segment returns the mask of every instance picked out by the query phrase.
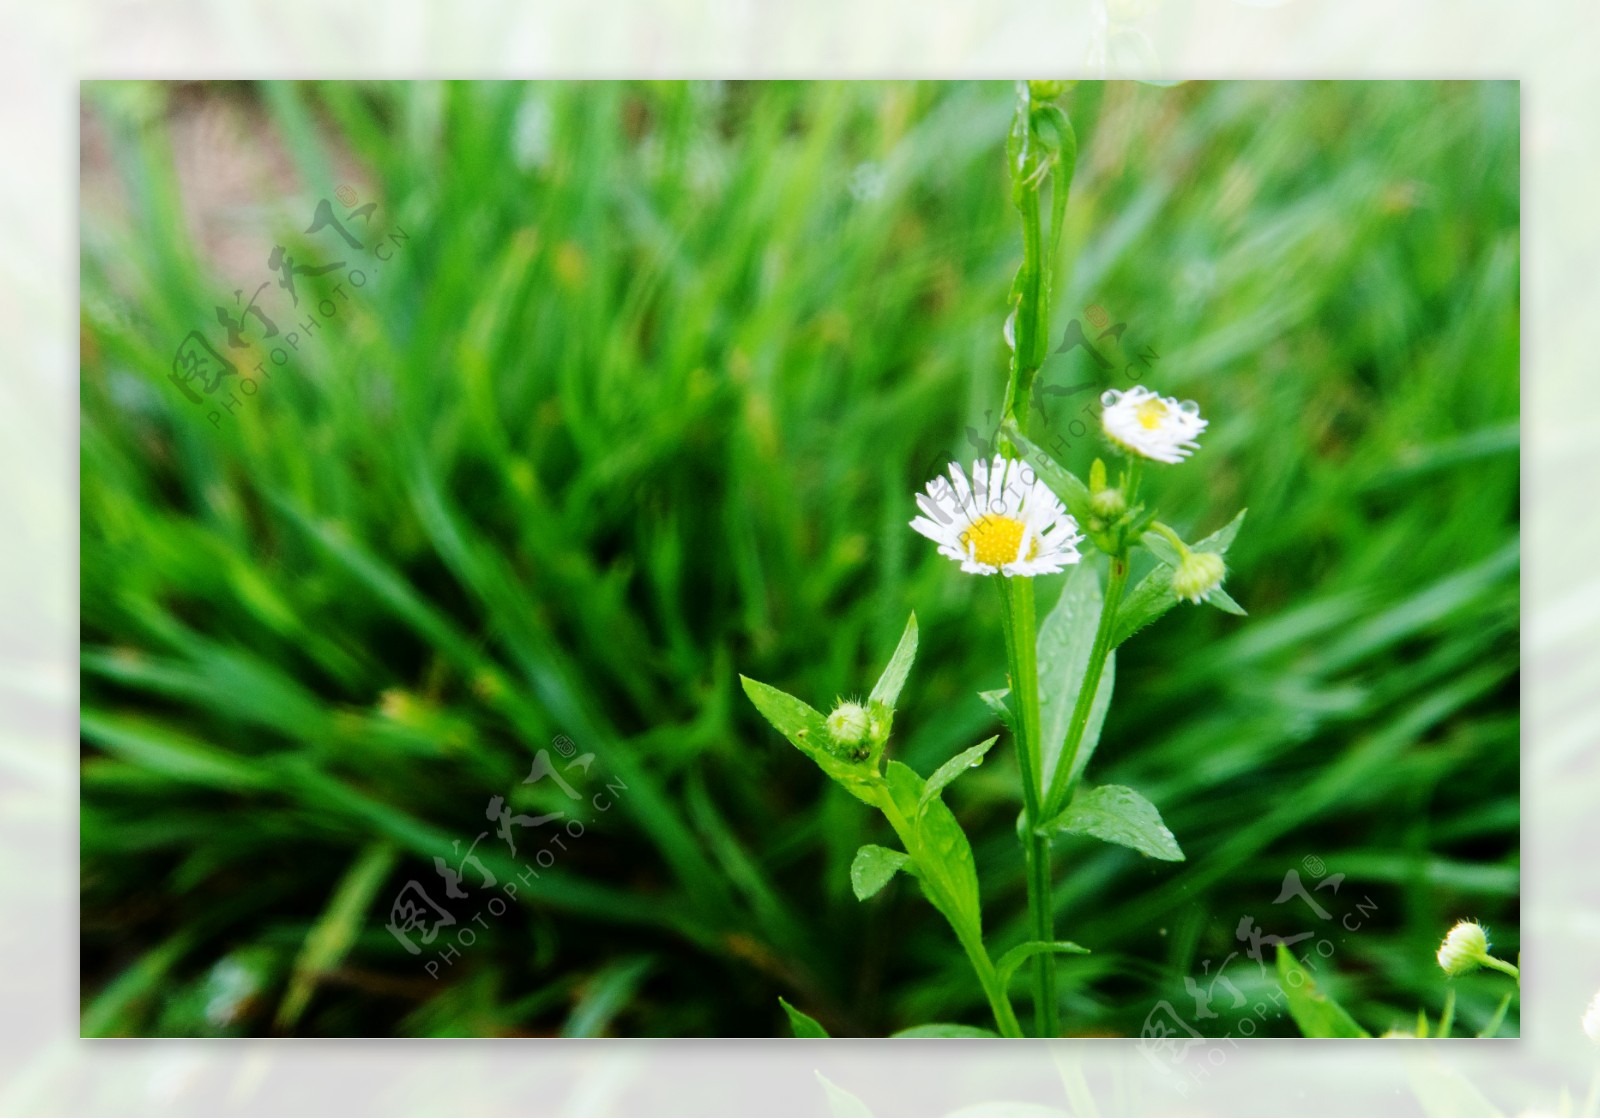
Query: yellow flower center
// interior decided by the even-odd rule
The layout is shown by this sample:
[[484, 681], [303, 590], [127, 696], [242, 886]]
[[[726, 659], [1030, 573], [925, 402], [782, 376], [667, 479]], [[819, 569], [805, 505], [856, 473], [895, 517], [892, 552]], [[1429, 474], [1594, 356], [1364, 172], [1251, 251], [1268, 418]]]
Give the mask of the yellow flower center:
[[1156, 430], [1167, 415], [1167, 406], [1160, 398], [1151, 398], [1138, 405], [1136, 411], [1137, 418], [1142, 427], [1148, 430]]
[[[960, 539], [964, 548], [969, 548], [977, 562], [997, 567], [1016, 561], [1025, 529], [1024, 524], [1014, 518], [993, 514], [986, 514], [975, 521], [963, 532]], [[1039, 548], [1037, 538], [1031, 544], [1026, 559], [1031, 560], [1037, 556]]]

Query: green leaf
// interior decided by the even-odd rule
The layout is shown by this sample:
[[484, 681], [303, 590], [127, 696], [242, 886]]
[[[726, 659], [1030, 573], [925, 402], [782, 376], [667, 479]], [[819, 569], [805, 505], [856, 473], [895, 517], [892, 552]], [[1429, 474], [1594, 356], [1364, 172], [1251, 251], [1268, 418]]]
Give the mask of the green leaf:
[[1066, 810], [1040, 827], [1040, 834], [1052, 835], [1059, 832], [1090, 835], [1105, 841], [1129, 847], [1151, 857], [1169, 861], [1182, 861], [1185, 857], [1171, 832], [1162, 821], [1158, 810], [1140, 794], [1125, 786], [1107, 785], [1092, 788], [1080, 786]]
[[[1040, 697], [1040, 726], [1044, 784], [1048, 788], [1056, 768], [1088, 665], [1102, 609], [1102, 594], [1094, 565], [1081, 563], [1072, 568], [1057, 603], [1038, 630], [1037, 657]], [[1114, 656], [1108, 655], [1070, 777], [1076, 779], [1085, 769], [1096, 748], [1112, 696], [1115, 673]]]
[[1507, 1015], [1514, 993], [1507, 993], [1503, 998], [1489, 1021], [1478, 1034], [1478, 1038], [1488, 1038], [1496, 1036]]
[[80, 716], [80, 731], [83, 736], [108, 752], [140, 768], [173, 780], [230, 791], [271, 789], [277, 780], [268, 766], [251, 764], [239, 755], [215, 748], [210, 744], [155, 722], [145, 720], [108, 716], [89, 712]]
[[1238, 533], [1249, 509], [1245, 508], [1240, 510], [1230, 522], [1221, 529], [1192, 546], [1192, 550], [1225, 555]]
[[1069, 512], [1083, 525], [1090, 519], [1089, 492], [1085, 484], [1037, 445], [1023, 435], [1013, 419], [1007, 418], [1000, 427], [1001, 436], [1010, 441], [1024, 460], [1036, 471], [1039, 478], [1063, 503]]
[[914, 1027], [891, 1034], [892, 1038], [997, 1038], [1001, 1035], [991, 1030], [957, 1024], [936, 1023]]
[[786, 1013], [793, 1033], [796, 1038], [826, 1038], [831, 1036], [815, 1019], [800, 1011], [780, 996], [778, 1000]]
[[831, 752], [824, 716], [800, 700], [780, 690], [741, 675], [740, 680], [746, 694], [768, 722], [796, 747], [808, 756], [826, 773], [860, 799], [870, 804], [878, 804], [875, 788], [879, 783], [872, 769], [840, 757]]
[[1140, 542], [1155, 555], [1158, 560], [1170, 567], [1175, 569], [1182, 563], [1182, 557], [1177, 548], [1172, 542], [1159, 532], [1150, 531], [1143, 534], [1140, 538]]
[[307, 933], [285, 994], [274, 1021], [274, 1028], [281, 1033], [289, 1032], [299, 1020], [323, 978], [336, 970], [363, 931], [371, 902], [395, 864], [398, 854], [397, 849], [385, 841], [368, 845], [341, 881], [324, 913]]
[[915, 657], [918, 645], [918, 627], [914, 611], [910, 617], [894, 653], [874, 687], [869, 697], [871, 701], [881, 703], [893, 710]]
[[[1052, 167], [1051, 218], [1049, 244], [1052, 261], [1059, 246], [1065, 211], [1076, 164], [1077, 144], [1075, 132], [1065, 111], [1057, 105], [1047, 103], [1035, 110], [1039, 116], [1050, 122], [1058, 135], [1054, 148], [1057, 157]], [[1054, 268], [1047, 267], [1044, 272], [1047, 283], [1053, 278]]]
[[858, 900], [865, 901], [877, 894], [892, 878], [896, 872], [906, 867], [911, 858], [905, 853], [881, 846], [868, 844], [858, 849], [850, 869], [850, 876], [853, 889]]
[[962, 752], [941, 765], [927, 780], [918, 808], [918, 816], [922, 814], [929, 802], [940, 794], [942, 790], [967, 770], [978, 765], [986, 754], [998, 740], [998, 736], [994, 736], [979, 744]]
[[1126, 595], [1119, 608], [1110, 645], [1114, 649], [1138, 631], [1156, 620], [1178, 603], [1172, 588], [1173, 569], [1160, 563]]
[[1223, 589], [1219, 587], [1206, 596], [1205, 602], [1225, 612], [1238, 616], [1247, 616], [1247, 612]]
[[1016, 946], [1005, 953], [995, 964], [1002, 989], [1009, 983], [1011, 977], [1022, 964], [1032, 957], [1044, 952], [1071, 954], [1089, 954], [1089, 950], [1073, 942], [1067, 941], [1030, 941]]
[[[981, 930], [981, 910], [975, 862], [968, 839], [951, 811], [936, 797], [923, 806], [924, 781], [912, 770], [900, 762], [890, 760], [886, 774], [888, 789], [896, 807], [910, 824], [915, 834], [915, 855], [925, 893], [953, 925], [964, 926], [975, 931]], [[936, 884], [944, 885], [951, 897], [942, 901], [932, 887]], [[945, 911], [945, 903], [954, 904], [954, 912]]]
[[1435, 1036], [1441, 1038], [1449, 1038], [1453, 1026], [1456, 1003], [1456, 987], [1452, 985], [1447, 988], [1444, 1006]]
[[1279, 943], [1276, 963], [1280, 986], [1286, 996], [1291, 1014], [1303, 1035], [1309, 1038], [1367, 1038], [1372, 1036], [1357, 1024], [1344, 1009], [1324, 993], [1318, 990], [1316, 983], [1286, 948]]
[[626, 956], [603, 967], [583, 984], [581, 996], [561, 1028], [561, 1036], [569, 1038], [605, 1037], [617, 1015], [629, 1007], [637, 990], [656, 963], [650, 956]]

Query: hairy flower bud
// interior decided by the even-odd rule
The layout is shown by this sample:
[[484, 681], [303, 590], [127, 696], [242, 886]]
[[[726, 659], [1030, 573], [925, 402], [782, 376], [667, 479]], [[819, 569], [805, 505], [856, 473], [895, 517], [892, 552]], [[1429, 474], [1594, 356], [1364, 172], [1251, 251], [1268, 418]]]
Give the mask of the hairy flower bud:
[[1479, 967], [1487, 956], [1489, 944], [1485, 930], [1475, 922], [1461, 921], [1450, 930], [1437, 952], [1437, 961], [1447, 975], [1454, 977], [1467, 973]]
[[853, 755], [858, 753], [867, 745], [872, 727], [872, 721], [866, 709], [860, 705], [852, 702], [840, 702], [826, 720], [826, 729], [839, 752]]
[[1220, 555], [1208, 552], [1190, 551], [1183, 557], [1173, 576], [1172, 583], [1173, 592], [1177, 598], [1197, 604], [1222, 585], [1226, 572], [1224, 560]]

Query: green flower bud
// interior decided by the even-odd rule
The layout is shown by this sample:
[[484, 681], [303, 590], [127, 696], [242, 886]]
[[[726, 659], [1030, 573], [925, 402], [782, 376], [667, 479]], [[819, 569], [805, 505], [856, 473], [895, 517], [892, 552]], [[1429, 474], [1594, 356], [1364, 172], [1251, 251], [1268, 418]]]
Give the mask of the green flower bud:
[[1127, 500], [1121, 489], [1110, 487], [1107, 481], [1107, 473], [1104, 462], [1097, 457], [1091, 465], [1089, 472], [1088, 487], [1090, 494], [1089, 505], [1096, 516], [1106, 521], [1111, 521], [1122, 515], [1127, 510]]
[[1226, 573], [1226, 566], [1221, 556], [1210, 552], [1188, 551], [1173, 575], [1172, 588], [1176, 598], [1198, 604], [1208, 595], [1221, 587]]
[[1028, 84], [1031, 99], [1035, 101], [1050, 101], [1061, 97], [1066, 91], [1071, 83], [1064, 80], [1029, 80]]
[[1090, 493], [1090, 508], [1100, 517], [1108, 520], [1117, 518], [1127, 510], [1127, 501], [1121, 489], [1103, 489]]
[[1481, 965], [1488, 954], [1489, 944], [1485, 930], [1475, 922], [1461, 921], [1450, 930], [1437, 952], [1437, 961], [1446, 974], [1453, 977], [1468, 973]]
[[836, 752], [851, 756], [864, 756], [872, 729], [872, 720], [865, 708], [853, 702], [840, 702], [826, 720], [826, 728], [836, 748]]

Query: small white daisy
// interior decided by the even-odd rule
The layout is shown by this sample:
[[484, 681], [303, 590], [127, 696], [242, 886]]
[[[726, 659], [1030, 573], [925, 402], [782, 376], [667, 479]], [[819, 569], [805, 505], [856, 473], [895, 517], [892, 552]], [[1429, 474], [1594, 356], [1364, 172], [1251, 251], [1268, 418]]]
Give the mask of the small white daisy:
[[924, 514], [909, 522], [914, 530], [937, 543], [939, 553], [960, 562], [965, 573], [1031, 576], [1056, 573], [1081, 559], [1076, 544], [1083, 539], [1076, 521], [1027, 464], [997, 456], [991, 462], [980, 460], [973, 462], [971, 485], [959, 464], [950, 464], [950, 482], [936, 477], [915, 500]]
[[1198, 405], [1192, 401], [1179, 402], [1173, 398], [1163, 398], [1142, 386], [1136, 386], [1126, 392], [1111, 390], [1103, 394], [1102, 427], [1108, 439], [1121, 450], [1164, 463], [1176, 464], [1188, 457], [1198, 446], [1196, 439], [1207, 427], [1208, 421], [1200, 417]]

